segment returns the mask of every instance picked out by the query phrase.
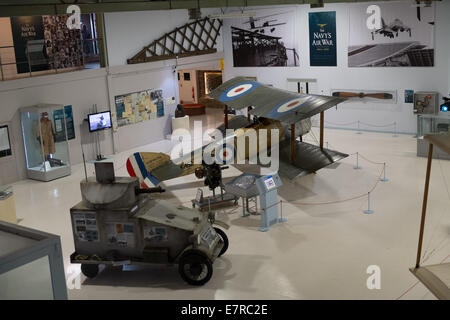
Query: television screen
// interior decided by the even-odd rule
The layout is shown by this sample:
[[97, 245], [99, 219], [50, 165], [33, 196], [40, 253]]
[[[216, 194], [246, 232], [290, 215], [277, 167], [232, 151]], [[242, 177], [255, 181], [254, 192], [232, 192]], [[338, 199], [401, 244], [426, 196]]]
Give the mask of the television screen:
[[105, 111], [107, 112], [102, 112], [88, 115], [89, 127], [90, 132], [92, 132], [109, 128], [111, 128], [111, 115], [110, 111]]

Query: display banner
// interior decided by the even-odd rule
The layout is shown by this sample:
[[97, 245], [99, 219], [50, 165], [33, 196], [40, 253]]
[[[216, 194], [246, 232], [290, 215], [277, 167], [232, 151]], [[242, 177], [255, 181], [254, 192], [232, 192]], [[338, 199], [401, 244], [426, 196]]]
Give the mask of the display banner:
[[75, 139], [75, 133], [74, 122], [73, 118], [72, 105], [66, 105], [68, 106], [64, 106], [65, 118], [66, 125], [67, 129], [67, 136], [68, 140]]
[[25, 16], [21, 17], [11, 17], [11, 24], [15, 55], [17, 66], [17, 73], [25, 73], [30, 72], [29, 61], [31, 62], [31, 71], [40, 71], [49, 69], [47, 62], [44, 55], [44, 38], [43, 21], [41, 16]]
[[336, 12], [332, 11], [333, 12], [313, 12], [309, 13], [309, 22], [310, 44], [310, 66], [337, 66], [336, 41]]

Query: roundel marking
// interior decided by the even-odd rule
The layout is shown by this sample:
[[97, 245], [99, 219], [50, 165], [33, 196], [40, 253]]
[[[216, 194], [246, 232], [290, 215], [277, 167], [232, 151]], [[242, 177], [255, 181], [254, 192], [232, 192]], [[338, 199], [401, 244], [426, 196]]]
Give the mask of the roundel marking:
[[233, 163], [234, 159], [234, 150], [233, 146], [227, 144], [224, 146], [220, 146], [216, 149], [216, 153], [215, 157], [216, 163], [225, 164], [229, 164]]
[[230, 101], [242, 96], [252, 91], [258, 87], [259, 83], [252, 81], [248, 81], [236, 85], [224, 92], [220, 95], [219, 100], [222, 102]]
[[308, 96], [304, 97], [301, 97], [290, 100], [279, 105], [275, 108], [276, 112], [281, 113], [287, 112], [302, 105], [303, 104], [308, 100], [311, 98]]

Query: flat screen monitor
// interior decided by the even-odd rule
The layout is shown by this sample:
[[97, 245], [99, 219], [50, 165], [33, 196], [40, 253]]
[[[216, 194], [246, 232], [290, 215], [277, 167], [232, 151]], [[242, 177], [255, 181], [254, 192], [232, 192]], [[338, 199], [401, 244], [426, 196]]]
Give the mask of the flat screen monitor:
[[89, 129], [90, 132], [111, 128], [112, 124], [111, 123], [111, 112], [109, 111], [104, 111], [106, 112], [102, 112], [88, 115]]

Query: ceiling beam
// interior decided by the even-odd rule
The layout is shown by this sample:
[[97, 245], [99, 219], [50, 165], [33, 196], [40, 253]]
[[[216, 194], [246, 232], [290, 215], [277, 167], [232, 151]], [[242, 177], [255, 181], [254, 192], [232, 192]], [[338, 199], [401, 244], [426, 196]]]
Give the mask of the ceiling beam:
[[[0, 0], [0, 17], [43, 15], [50, 15], [65, 14], [69, 5], [73, 3], [77, 4], [81, 9], [82, 13], [122, 12], [127, 11], [166, 10], [175, 9], [184, 9], [197, 8], [200, 4], [200, 8], [214, 8], [258, 6], [281, 5], [310, 4], [318, 4], [321, 0], [197, 0], [130, 0], [52, 0]], [[323, 3], [329, 3], [348, 2], [352, 3], [359, 2], [365, 2], [368, 0], [324, 0]], [[383, 0], [386, 1], [396, 1], [394, 0]]]

